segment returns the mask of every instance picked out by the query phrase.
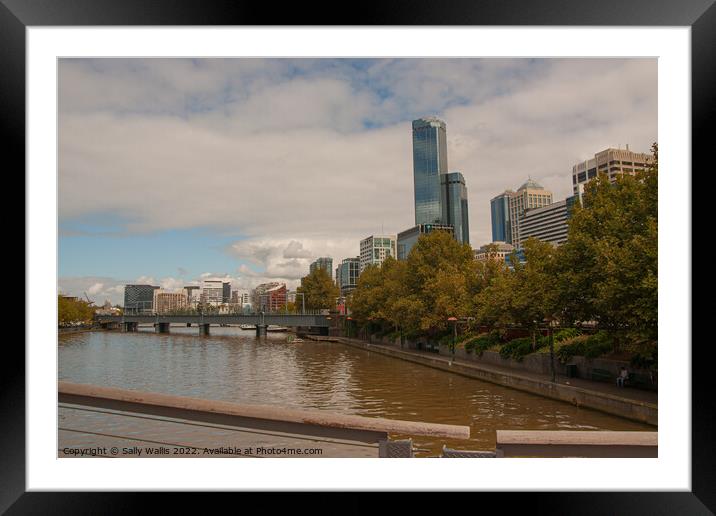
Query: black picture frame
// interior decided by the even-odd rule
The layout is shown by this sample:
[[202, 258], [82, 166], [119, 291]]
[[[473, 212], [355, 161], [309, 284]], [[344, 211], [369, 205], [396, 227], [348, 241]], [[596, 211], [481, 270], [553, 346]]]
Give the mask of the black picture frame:
[[[714, 100], [716, 65], [716, 8], [713, 0], [601, 0], [540, 0], [526, 1], [508, 0], [431, 2], [401, 1], [352, 4], [356, 9], [342, 11], [337, 4], [305, 3], [281, 3], [278, 9], [275, 4], [233, 1], [113, 0], [0, 0], [0, 125], [5, 152], [4, 167], [11, 161], [17, 170], [25, 170], [25, 29], [30, 26], [135, 25], [460, 25], [691, 26], [692, 114], [692, 167], [705, 166], [711, 149], [706, 140], [706, 130], [716, 112]], [[530, 513], [569, 514], [708, 514], [716, 511], [716, 456], [713, 443], [716, 432], [714, 400], [708, 379], [712, 363], [708, 359], [706, 346], [692, 346], [692, 492], [544, 493], [509, 494], [511, 508], [516, 503], [529, 504]], [[84, 514], [136, 512], [145, 507], [147, 495], [128, 493], [25, 493], [25, 356], [23, 348], [6, 346], [3, 372], [0, 376], [0, 464], [0, 511], [9, 514], [65, 513]], [[370, 509], [375, 504], [368, 498], [341, 504], [353, 512]], [[402, 507], [407, 510], [426, 507], [421, 497], [414, 497]], [[479, 503], [483, 503], [498, 494], [480, 494]], [[454, 498], [443, 492], [447, 505], [454, 503]], [[183, 504], [181, 495], [172, 500]]]

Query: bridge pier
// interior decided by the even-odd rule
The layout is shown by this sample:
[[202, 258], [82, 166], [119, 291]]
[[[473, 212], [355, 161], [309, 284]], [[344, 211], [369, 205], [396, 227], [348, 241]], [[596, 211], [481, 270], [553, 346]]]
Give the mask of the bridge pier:
[[199, 327], [199, 335], [202, 336], [209, 336], [210, 334], [210, 324], [202, 323], [198, 325]]
[[257, 324], [256, 327], [256, 337], [259, 337], [266, 336], [267, 332], [268, 325], [263, 325]]
[[155, 329], [156, 333], [169, 333], [170, 329], [170, 323], [155, 323]]
[[122, 331], [125, 332], [137, 332], [138, 330], [138, 323], [136, 322], [126, 322], [122, 323]]

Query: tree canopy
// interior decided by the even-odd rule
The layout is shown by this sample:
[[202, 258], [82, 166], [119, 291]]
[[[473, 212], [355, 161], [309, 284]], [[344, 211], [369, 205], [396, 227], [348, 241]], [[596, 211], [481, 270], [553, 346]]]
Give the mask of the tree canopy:
[[421, 235], [404, 262], [389, 258], [380, 266], [369, 266], [361, 273], [352, 301], [352, 315], [359, 323], [375, 325], [404, 334], [431, 336], [443, 335], [450, 330], [449, 317], [463, 319], [474, 318], [479, 324], [497, 328], [518, 326], [536, 331], [547, 320], [555, 320], [564, 326], [592, 322], [618, 340], [653, 343], [657, 340], [658, 148], [653, 144], [654, 163], [646, 170], [632, 175], [620, 175], [613, 184], [604, 173], [586, 184], [582, 205], [576, 200], [570, 215], [567, 242], [559, 247], [532, 238], [523, 243], [525, 262], [521, 263], [513, 252], [509, 266], [495, 255], [484, 261], [475, 261], [470, 245], [462, 245], [444, 231]]
[[91, 321], [94, 314], [94, 307], [88, 302], [78, 299], [58, 295], [58, 325], [63, 326], [78, 323], [87, 323]]
[[341, 292], [332, 279], [330, 273], [324, 269], [319, 267], [314, 269], [311, 273], [301, 279], [301, 284], [297, 289], [296, 306], [303, 306], [304, 299], [301, 299], [301, 294], [305, 295], [305, 309], [326, 309], [334, 306], [337, 298]]

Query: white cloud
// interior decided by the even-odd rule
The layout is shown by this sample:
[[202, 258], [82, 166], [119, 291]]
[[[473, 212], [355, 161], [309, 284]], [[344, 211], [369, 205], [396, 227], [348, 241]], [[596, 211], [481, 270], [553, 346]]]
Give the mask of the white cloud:
[[104, 284], [102, 283], [94, 283], [94, 284], [90, 286], [87, 290], [87, 291], [90, 295], [94, 295], [98, 294], [103, 291]]
[[[125, 231], [135, 232], [211, 226], [232, 228], [247, 237], [229, 247], [229, 253], [251, 265], [238, 270], [245, 280], [282, 278], [292, 281], [306, 273], [309, 261], [318, 256], [333, 256], [335, 266], [341, 258], [357, 255], [359, 239], [383, 231], [394, 234], [411, 226], [414, 220], [410, 119], [436, 113], [448, 122], [449, 169], [462, 171], [468, 186], [471, 240], [474, 247], [491, 240], [489, 199], [507, 188], [516, 188], [530, 175], [552, 190], [557, 200], [571, 194], [571, 165], [607, 147], [630, 143], [633, 150], [646, 151], [657, 136], [657, 65], [655, 59], [463, 60], [377, 60], [358, 74], [349, 62], [312, 60], [159, 60], [95, 60], [90, 64], [74, 60], [60, 62], [59, 207], [61, 220], [109, 212], [126, 221]], [[364, 130], [366, 121], [376, 127]]]
[[303, 248], [303, 244], [295, 240], [291, 240], [286, 247], [283, 252], [283, 258], [312, 258], [312, 253], [308, 250]]
[[186, 283], [185, 280], [171, 277], [167, 277], [160, 280], [158, 285], [163, 289], [172, 291], [181, 289]]
[[108, 277], [99, 277], [90, 276], [86, 277], [63, 277], [58, 279], [58, 289], [59, 293], [78, 297], [84, 300], [86, 294], [96, 305], [101, 305], [108, 299], [114, 304], [122, 304], [123, 300], [124, 284], [128, 282]]

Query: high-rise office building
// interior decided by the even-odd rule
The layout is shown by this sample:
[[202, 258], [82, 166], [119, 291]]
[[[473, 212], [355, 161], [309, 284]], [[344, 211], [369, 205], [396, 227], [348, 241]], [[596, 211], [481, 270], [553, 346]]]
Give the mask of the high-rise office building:
[[358, 278], [360, 274], [360, 257], [353, 258], [347, 258], [343, 260], [336, 270], [336, 281], [337, 285], [340, 289], [340, 294], [344, 297], [355, 289], [357, 285]]
[[508, 243], [512, 243], [510, 213], [510, 197], [515, 193], [510, 190], [496, 196], [490, 201], [491, 207], [491, 215], [492, 237], [492, 242], [503, 242]]
[[415, 217], [416, 228], [426, 225], [453, 225], [453, 237], [460, 242], [469, 244], [469, 219], [466, 182], [461, 172], [448, 172], [446, 123], [435, 117], [426, 117], [412, 121]]
[[231, 283], [229, 282], [223, 282], [222, 287], [222, 302], [225, 303], [230, 303], [231, 299]]
[[598, 173], [606, 173], [612, 183], [620, 174], [633, 174], [641, 170], [647, 169], [653, 161], [653, 155], [645, 153], [636, 153], [629, 150], [628, 144], [625, 149], [620, 149], [609, 148], [595, 154], [594, 158], [578, 163], [573, 166], [572, 173], [573, 193], [577, 195], [581, 195], [584, 185], [590, 180], [596, 177]]
[[517, 191], [510, 195], [510, 204], [511, 244], [518, 248], [521, 246], [521, 237], [519, 227], [520, 221], [526, 210], [546, 206], [552, 203], [552, 193], [530, 178]]
[[154, 291], [161, 287], [143, 284], [133, 284], [131, 285], [125, 285], [124, 296], [124, 313], [130, 314], [153, 313], [154, 305]]
[[277, 312], [285, 309], [287, 301], [287, 289], [284, 283], [271, 282], [257, 286], [254, 290], [254, 296], [255, 302], [251, 302], [253, 307], [257, 307], [257, 311], [262, 312]]
[[161, 314], [165, 314], [186, 308], [187, 304], [187, 296], [184, 291], [176, 292], [160, 289], [154, 290], [154, 297], [153, 301], [155, 313]]
[[467, 190], [464, 178], [460, 172], [450, 172], [441, 176], [442, 214], [442, 220], [444, 225], [452, 225], [454, 229], [453, 235], [458, 242], [469, 244], [469, 222], [468, 211]]
[[443, 215], [441, 205], [441, 175], [448, 172], [446, 132], [446, 123], [434, 117], [427, 117], [412, 121], [414, 184], [415, 224], [441, 223]]
[[200, 300], [200, 295], [201, 291], [200, 286], [191, 285], [183, 287], [183, 292], [185, 293], [187, 300], [187, 305], [192, 306], [197, 304]]
[[250, 304], [250, 296], [249, 291], [243, 290], [232, 289], [231, 298], [231, 304], [243, 306], [243, 305]]
[[563, 200], [555, 202], [546, 206], [526, 210], [523, 215], [520, 221], [520, 234], [521, 242], [524, 243], [528, 238], [533, 237], [539, 240], [551, 243], [557, 246], [566, 242], [568, 234], [568, 223], [572, 213], [572, 209], [578, 196], [574, 195]]
[[286, 293], [286, 287], [284, 283], [276, 282], [271, 282], [258, 285], [251, 291], [251, 305], [255, 311], [267, 311], [268, 308], [274, 305], [278, 305], [277, 299], [283, 294], [283, 300], [285, 305]]
[[324, 269], [330, 277], [332, 274], [333, 262], [332, 258], [328, 257], [320, 257], [310, 264], [309, 269], [311, 274], [317, 269]]
[[392, 235], [372, 235], [360, 241], [360, 274], [368, 265], [381, 265], [388, 256], [396, 257], [396, 237]]
[[420, 236], [424, 234], [428, 234], [434, 231], [444, 231], [449, 232], [452, 236], [454, 229], [452, 225], [428, 224], [420, 224], [401, 232], [397, 234], [397, 260], [406, 260], [412, 248], [417, 242]]
[[555, 245], [560, 245], [567, 241], [568, 220], [567, 205], [566, 200], [562, 200], [542, 207], [526, 210], [520, 221], [519, 228], [521, 242], [524, 243], [528, 238], [532, 237], [542, 241], [549, 242]]
[[224, 295], [224, 281], [220, 279], [203, 279], [201, 285], [201, 302], [213, 305], [218, 305], [222, 304]]

